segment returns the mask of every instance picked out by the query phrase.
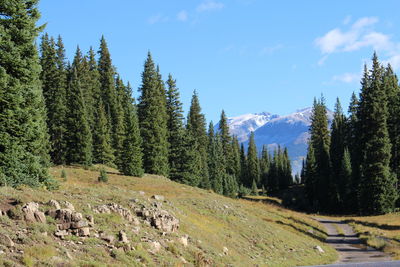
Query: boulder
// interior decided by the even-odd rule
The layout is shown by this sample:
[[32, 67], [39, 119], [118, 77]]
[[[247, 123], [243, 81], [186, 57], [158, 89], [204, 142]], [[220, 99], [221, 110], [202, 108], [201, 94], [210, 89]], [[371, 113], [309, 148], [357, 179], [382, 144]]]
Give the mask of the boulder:
[[223, 251], [224, 255], [227, 255], [229, 251], [230, 250], [226, 247], [223, 247]]
[[3, 234], [0, 234], [0, 244], [1, 244], [7, 247], [14, 247], [15, 245], [15, 244], [11, 238], [7, 235]]
[[160, 195], [154, 195], [153, 194], [152, 199], [154, 199], [158, 201], [164, 201], [165, 200], [164, 196]]
[[119, 233], [119, 241], [123, 243], [129, 243], [129, 241], [125, 232], [126, 231], [121, 230]]
[[54, 235], [61, 238], [65, 238], [63, 237], [68, 235], [68, 232], [65, 230], [59, 230], [55, 232]]
[[324, 250], [319, 246], [315, 246], [314, 249], [318, 251], [320, 253], [324, 253]]
[[129, 209], [125, 208], [122, 206], [118, 204], [114, 203], [110, 203], [105, 205], [100, 205], [93, 210], [97, 213], [108, 213], [108, 214], [112, 212], [117, 213], [122, 217], [128, 221], [131, 222], [134, 220], [134, 217]]
[[115, 239], [113, 235], [107, 235], [103, 234], [99, 237], [101, 237], [101, 239], [109, 243], [113, 243]]
[[181, 237], [180, 236], [179, 241], [182, 245], [183, 244], [184, 247], [187, 247], [188, 245], [188, 235], [185, 235]]
[[69, 210], [75, 211], [74, 205], [71, 203], [67, 201], [64, 201], [63, 204], [66, 208], [67, 209], [71, 209]]
[[44, 213], [38, 210], [34, 212], [34, 217], [36, 221], [37, 222], [42, 223], [46, 223], [47, 221]]
[[53, 200], [49, 200], [49, 202], [47, 204], [50, 206], [54, 207], [56, 209], [61, 209], [61, 207], [58, 201], [51, 199]]
[[39, 204], [35, 202], [30, 202], [26, 204], [22, 207], [23, 216], [25, 220], [25, 221], [30, 222], [36, 222], [35, 213], [36, 212], [37, 212], [39, 208]]
[[80, 228], [78, 231], [78, 236], [90, 236], [90, 228], [88, 227], [82, 227], [84, 228]]
[[150, 251], [153, 253], [157, 253], [161, 248], [161, 244], [157, 241], [151, 241], [150, 244]]

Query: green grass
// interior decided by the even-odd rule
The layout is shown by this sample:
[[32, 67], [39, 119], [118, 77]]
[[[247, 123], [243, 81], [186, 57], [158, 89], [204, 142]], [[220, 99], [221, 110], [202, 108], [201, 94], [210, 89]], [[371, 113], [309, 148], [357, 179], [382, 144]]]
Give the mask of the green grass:
[[[69, 201], [74, 205], [76, 210], [84, 215], [93, 215], [96, 229], [116, 236], [120, 230], [125, 230], [134, 250], [123, 252], [122, 248], [111, 252], [105, 241], [92, 237], [84, 239], [70, 236], [60, 245], [59, 240], [52, 236], [50, 231], [56, 222], [50, 221], [49, 226], [37, 225], [29, 226], [32, 232], [25, 235], [25, 244], [37, 244], [45, 248], [54, 247], [53, 256], [42, 259], [35, 258], [34, 253], [24, 253], [26, 264], [37, 264], [44, 261], [51, 265], [57, 265], [57, 259], [73, 266], [121, 266], [130, 265], [161, 266], [183, 266], [181, 257], [185, 259], [189, 265], [200, 266], [210, 265], [215, 266], [256, 266], [286, 266], [324, 264], [334, 262], [337, 257], [336, 251], [323, 242], [326, 237], [325, 229], [307, 215], [285, 209], [276, 204], [280, 200], [267, 197], [258, 197], [257, 201], [230, 199], [208, 191], [176, 183], [160, 176], [146, 175], [142, 178], [138, 178], [119, 175], [114, 169], [106, 168], [109, 183], [102, 183], [97, 180], [101, 166], [94, 166], [87, 169], [76, 167], [52, 167], [49, 172], [60, 181], [60, 189], [53, 192], [23, 187], [18, 190], [10, 188], [0, 188], [0, 194], [6, 198], [18, 199], [23, 203], [30, 201], [46, 203], [51, 199]], [[180, 227], [177, 233], [163, 235], [154, 228], [141, 224], [139, 235], [132, 232], [132, 225], [117, 214], [95, 214], [89, 207], [115, 202], [127, 208], [131, 199], [136, 199], [145, 204], [153, 194], [164, 195], [167, 202], [163, 203], [163, 208], [176, 216], [180, 221]], [[0, 231], [16, 232], [23, 223], [16, 225], [12, 220], [0, 219]], [[159, 241], [162, 247], [158, 253], [152, 253], [149, 249], [151, 244], [141, 241], [142, 237]], [[178, 239], [185, 234], [189, 235], [189, 244], [185, 248]], [[316, 245], [321, 246], [326, 253], [320, 254], [314, 249]], [[15, 254], [9, 254], [7, 260], [13, 261], [19, 258]], [[69, 178], [65, 180], [60, 175], [64, 168]], [[17, 244], [18, 248], [25, 251], [28, 247], [24, 244]], [[50, 236], [44, 236], [38, 233], [48, 231]], [[229, 248], [226, 256], [223, 251], [224, 247]], [[67, 257], [67, 252], [73, 256], [73, 260]], [[84, 244], [78, 245], [71, 244], [80, 241]], [[268, 199], [272, 205], [261, 200]], [[140, 195], [139, 191], [145, 192], [144, 196]], [[48, 208], [44, 204], [40, 208]], [[33, 233], [37, 233], [35, 238]]]

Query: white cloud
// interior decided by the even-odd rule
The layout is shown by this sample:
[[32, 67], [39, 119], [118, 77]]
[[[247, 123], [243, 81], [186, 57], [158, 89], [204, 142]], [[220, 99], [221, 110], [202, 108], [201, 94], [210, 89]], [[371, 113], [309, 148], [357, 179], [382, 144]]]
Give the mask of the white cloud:
[[[320, 50], [323, 56], [317, 64], [322, 66], [330, 54], [345, 52], [350, 52], [359, 50], [363, 48], [369, 47], [378, 52], [384, 64], [390, 63], [395, 70], [400, 68], [400, 42], [392, 41], [392, 36], [378, 31], [374, 30], [374, 26], [378, 23], [378, 18], [374, 17], [364, 17], [354, 22], [346, 31], [339, 28], [332, 29], [324, 35], [315, 39], [315, 44]], [[346, 81], [350, 81], [350, 75], [335, 76], [337, 80]]]
[[162, 22], [167, 22], [169, 21], [169, 17], [161, 15], [162, 14], [157, 14], [155, 15], [154, 15], [148, 18], [148, 20], [147, 20], [149, 24], [154, 24]]
[[198, 5], [196, 9], [198, 12], [202, 12], [216, 10], [224, 8], [224, 4], [223, 3], [211, 0], [207, 0]]
[[[368, 36], [370, 32], [369, 27], [377, 23], [378, 19], [374, 17], [366, 17], [358, 20], [352, 25], [348, 31], [343, 31], [338, 28], [336, 28], [328, 32], [323, 36], [316, 39], [315, 42], [316, 46], [320, 49], [323, 54], [328, 54], [341, 51], [352, 51], [357, 50], [364, 46], [369, 46], [368, 42], [374, 42], [373, 37], [383, 37], [381, 36]], [[370, 40], [365, 40], [369, 37]]]
[[337, 75], [333, 76], [333, 81], [338, 81], [346, 83], [351, 83], [360, 81], [361, 75], [358, 73], [343, 73], [345, 74]]
[[177, 15], [177, 20], [184, 22], [188, 20], [188, 14], [186, 10], [184, 10], [180, 11]]

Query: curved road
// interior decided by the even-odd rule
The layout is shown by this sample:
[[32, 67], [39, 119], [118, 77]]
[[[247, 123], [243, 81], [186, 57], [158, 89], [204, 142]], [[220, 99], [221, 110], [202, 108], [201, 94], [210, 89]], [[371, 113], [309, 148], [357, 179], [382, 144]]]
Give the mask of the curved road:
[[[400, 266], [400, 261], [392, 261], [390, 256], [373, 248], [366, 246], [357, 236], [349, 225], [343, 222], [329, 219], [314, 218], [324, 225], [327, 231], [328, 235], [326, 242], [332, 246], [338, 251], [339, 257], [338, 262], [330, 266], [344, 266], [348, 267], [352, 266], [385, 267], [389, 267]], [[344, 235], [339, 235], [337, 228], [341, 228]]]

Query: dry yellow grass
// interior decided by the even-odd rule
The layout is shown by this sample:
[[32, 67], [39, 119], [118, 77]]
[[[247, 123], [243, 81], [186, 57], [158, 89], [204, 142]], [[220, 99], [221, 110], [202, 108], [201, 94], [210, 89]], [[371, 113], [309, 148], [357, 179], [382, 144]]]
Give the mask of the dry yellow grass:
[[[27, 243], [53, 247], [57, 252], [56, 256], [49, 259], [25, 257], [26, 264], [57, 264], [53, 259], [62, 260], [74, 266], [128, 266], [134, 265], [157, 266], [182, 266], [181, 256], [191, 265], [201, 266], [207, 263], [218, 266], [232, 265], [237, 266], [289, 266], [319, 264], [325, 264], [335, 261], [337, 257], [336, 251], [322, 242], [326, 236], [324, 229], [315, 221], [304, 214], [284, 209], [278, 206], [252, 201], [230, 199], [208, 191], [176, 183], [160, 176], [148, 175], [142, 178], [138, 178], [119, 175], [116, 170], [108, 169], [109, 182], [105, 184], [97, 181], [99, 165], [86, 170], [76, 167], [56, 167], [50, 169], [51, 174], [60, 181], [60, 189], [54, 192], [39, 189], [23, 188], [17, 190], [9, 188], [0, 188], [0, 194], [6, 198], [14, 198], [22, 202], [35, 201], [46, 203], [49, 199], [66, 200], [74, 204], [78, 211], [95, 217], [95, 228], [116, 235], [120, 229], [125, 229], [132, 244], [136, 249], [127, 253], [116, 251], [110, 252], [104, 242], [93, 237], [82, 240], [71, 238], [73, 242], [80, 241], [84, 244], [75, 248], [59, 244], [57, 239], [50, 236], [45, 237], [39, 234], [35, 235], [35, 240], [28, 236], [25, 244], [18, 244], [23, 251]], [[160, 232], [142, 224], [140, 234], [133, 234], [125, 220], [113, 214], [94, 214], [88, 205], [94, 206], [111, 202], [115, 202], [127, 207], [130, 200], [137, 197], [141, 202], [147, 202], [152, 194], [164, 195], [167, 201], [162, 207], [180, 219], [180, 230], [176, 233], [162, 236]], [[148, 251], [148, 243], [140, 241], [144, 237], [152, 237], [166, 246], [160, 252], [153, 254]], [[0, 221], [0, 231], [15, 231], [12, 223]], [[189, 244], [186, 248], [177, 240], [185, 234], [189, 234]], [[72, 260], [65, 256], [71, 249], [76, 249]], [[17, 260], [23, 262], [21, 257], [1, 259], [0, 261]], [[317, 244], [326, 251], [322, 254], [314, 249]], [[62, 168], [66, 173], [66, 180], [61, 178]], [[142, 191], [146, 194], [142, 197], [137, 191]], [[224, 254], [224, 246], [228, 249], [227, 255]], [[44, 231], [36, 227], [36, 232]]]

